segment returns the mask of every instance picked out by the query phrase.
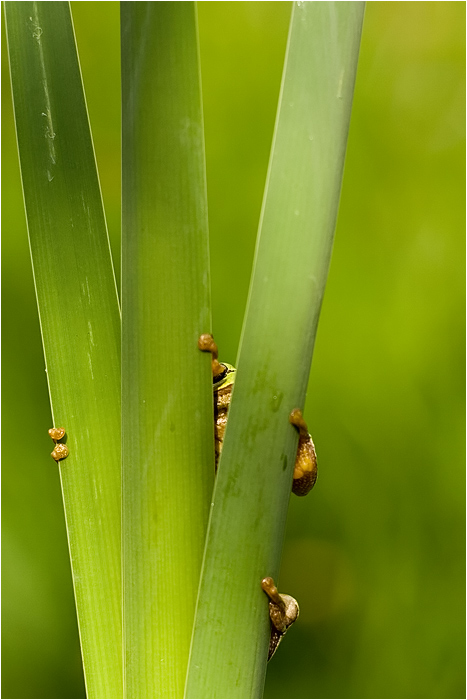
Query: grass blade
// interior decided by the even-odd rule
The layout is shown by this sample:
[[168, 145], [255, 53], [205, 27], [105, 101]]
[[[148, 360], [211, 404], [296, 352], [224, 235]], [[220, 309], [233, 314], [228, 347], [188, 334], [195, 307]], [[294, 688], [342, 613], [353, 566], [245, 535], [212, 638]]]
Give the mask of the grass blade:
[[121, 619], [120, 352], [120, 318], [114, 275], [68, 2], [6, 2], [5, 11], [17, 135], [30, 245], [54, 424], [67, 429], [69, 457], [60, 464], [60, 471], [88, 698], [122, 698]]
[[252, 282], [238, 362], [238, 373], [215, 491], [208, 536], [185, 696], [190, 698], [261, 697], [265, 674], [269, 628], [266, 596], [261, 592], [260, 580], [267, 575], [277, 578], [298, 435], [287, 421], [292, 408], [303, 405], [318, 319], [328, 268], [337, 213], [364, 7], [363, 3], [324, 3], [294, 2], [278, 113], [262, 213]]
[[171, 3], [121, 3], [122, 50], [123, 196], [122, 299], [123, 344], [123, 450], [124, 606], [126, 698], [182, 697], [214, 474], [213, 417], [210, 360], [197, 349], [197, 337], [210, 329], [209, 258], [203, 130], [195, 6], [193, 2]]

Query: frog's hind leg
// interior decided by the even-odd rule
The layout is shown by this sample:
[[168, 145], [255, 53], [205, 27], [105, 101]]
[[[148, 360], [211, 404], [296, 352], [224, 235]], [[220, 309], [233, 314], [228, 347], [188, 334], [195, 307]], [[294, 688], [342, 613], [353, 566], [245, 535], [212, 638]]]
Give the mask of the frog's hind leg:
[[317, 461], [315, 449], [312, 439], [302, 415], [301, 411], [297, 408], [292, 411], [289, 417], [289, 421], [299, 430], [299, 439], [294, 470], [292, 490], [295, 495], [302, 496], [307, 495], [309, 491], [313, 488], [317, 478]]
[[299, 607], [297, 602], [293, 597], [286, 594], [279, 594], [272, 577], [264, 577], [261, 582], [261, 586], [263, 590], [268, 596], [270, 600], [269, 605], [269, 612], [271, 627], [268, 655], [268, 661], [271, 659], [288, 628], [294, 623], [299, 614]]

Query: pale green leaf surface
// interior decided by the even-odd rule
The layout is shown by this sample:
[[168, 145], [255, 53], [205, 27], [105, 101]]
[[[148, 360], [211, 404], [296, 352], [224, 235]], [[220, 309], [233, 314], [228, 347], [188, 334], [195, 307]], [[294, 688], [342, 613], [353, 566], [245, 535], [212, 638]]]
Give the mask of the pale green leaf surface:
[[[122, 698], [121, 624], [120, 345], [120, 314], [104, 216], [69, 7], [67, 2], [7, 2], [5, 10], [16, 125], [30, 245], [54, 424], [66, 428], [70, 456], [59, 465], [61, 479], [88, 698]], [[51, 459], [50, 469], [57, 468]]]
[[253, 276], [238, 362], [238, 373], [213, 500], [186, 689], [188, 698], [256, 698], [262, 696], [269, 634], [267, 599], [260, 587], [261, 578], [278, 574], [298, 434], [287, 420], [292, 408], [303, 405], [318, 319], [328, 268], [337, 213], [364, 8], [364, 3], [294, 2], [282, 87], [259, 232]]
[[193, 2], [163, 3], [121, 3], [122, 46], [123, 202], [122, 278], [123, 365], [123, 470], [125, 698], [182, 697], [214, 475], [212, 384], [209, 357], [197, 350], [198, 335], [210, 330], [210, 290], [204, 144], [195, 6]]

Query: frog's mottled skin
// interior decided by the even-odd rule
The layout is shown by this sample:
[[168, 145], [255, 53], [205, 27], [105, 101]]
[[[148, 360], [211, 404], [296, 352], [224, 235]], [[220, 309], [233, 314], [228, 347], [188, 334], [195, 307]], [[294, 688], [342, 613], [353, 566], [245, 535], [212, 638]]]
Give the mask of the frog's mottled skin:
[[215, 458], [216, 472], [222, 447], [227, 421], [227, 416], [234, 384], [231, 384], [214, 392], [214, 407], [215, 429]]
[[214, 402], [215, 438], [215, 460], [216, 472], [222, 447], [227, 421], [229, 407], [231, 399], [236, 372], [235, 367], [223, 363], [219, 363], [220, 372], [217, 376], [213, 376]]

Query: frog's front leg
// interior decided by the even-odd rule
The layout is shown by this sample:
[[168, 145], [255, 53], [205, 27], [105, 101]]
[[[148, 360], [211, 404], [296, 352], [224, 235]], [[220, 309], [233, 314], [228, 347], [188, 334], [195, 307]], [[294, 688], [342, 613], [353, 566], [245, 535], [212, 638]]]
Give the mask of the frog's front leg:
[[302, 496], [307, 495], [314, 485], [317, 478], [317, 460], [314, 445], [306, 424], [303, 418], [301, 410], [297, 408], [290, 413], [289, 420], [299, 431], [299, 439], [294, 470], [292, 490], [295, 495]]
[[209, 352], [211, 355], [211, 359], [213, 378], [214, 382], [216, 378], [222, 374], [224, 370], [224, 366], [218, 360], [218, 347], [214, 340], [213, 335], [205, 333], [201, 335], [198, 340], [198, 348], [203, 352]]
[[272, 658], [278, 646], [289, 627], [294, 623], [299, 614], [299, 607], [297, 602], [293, 597], [286, 594], [279, 594], [272, 577], [265, 577], [261, 582], [261, 586], [263, 590], [268, 596], [270, 600], [269, 605], [269, 613], [271, 624], [271, 631], [268, 654], [268, 661]]

